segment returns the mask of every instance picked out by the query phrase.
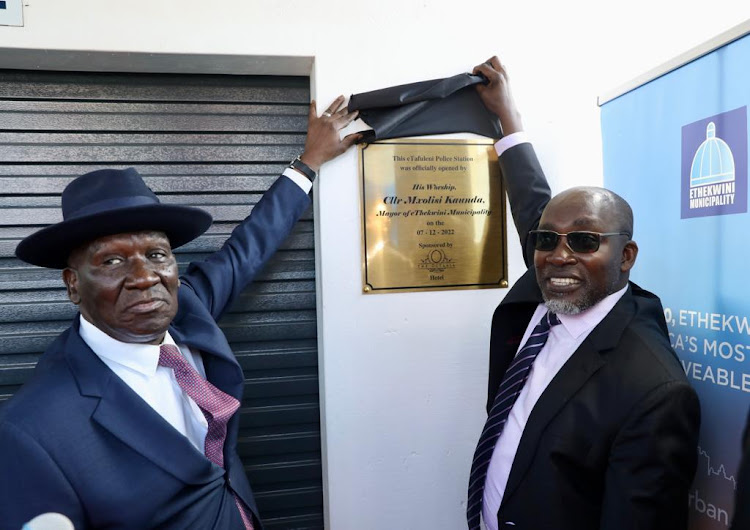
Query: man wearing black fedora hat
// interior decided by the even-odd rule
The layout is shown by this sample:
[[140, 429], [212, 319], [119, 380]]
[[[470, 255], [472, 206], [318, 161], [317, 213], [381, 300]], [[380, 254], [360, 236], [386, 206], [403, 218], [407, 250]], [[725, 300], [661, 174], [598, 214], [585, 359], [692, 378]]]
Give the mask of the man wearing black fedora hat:
[[344, 152], [359, 136], [355, 134], [340, 139], [339, 132], [357, 116], [344, 108], [341, 96], [319, 118], [312, 102], [304, 153], [289, 166], [219, 250], [201, 263], [192, 263], [180, 278], [172, 250], [198, 237], [211, 226], [211, 216], [199, 208], [161, 204], [135, 169], [94, 171], [71, 181], [62, 194], [63, 221], [34, 233], [19, 243], [16, 256], [33, 265], [61, 269], [68, 296], [80, 311], [73, 324], [48, 347], [31, 378], [4, 407], [0, 416], [0, 529], [18, 529], [27, 521], [43, 512], [58, 512], [68, 517], [78, 530], [93, 528], [144, 529], [262, 529], [253, 494], [236, 451], [239, 418], [236, 413], [242, 398], [243, 373], [216, 321], [273, 254], [310, 203], [309, 192], [320, 165]]

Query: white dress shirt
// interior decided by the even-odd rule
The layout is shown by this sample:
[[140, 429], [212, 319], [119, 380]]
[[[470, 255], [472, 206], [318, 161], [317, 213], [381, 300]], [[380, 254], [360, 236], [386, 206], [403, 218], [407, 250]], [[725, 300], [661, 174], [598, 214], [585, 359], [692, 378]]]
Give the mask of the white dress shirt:
[[281, 174], [285, 176], [290, 179], [302, 189], [305, 193], [309, 193], [312, 188], [312, 182], [306, 177], [296, 170], [288, 166]]
[[495, 149], [499, 158], [507, 149], [508, 149], [516, 145], [529, 142], [528, 135], [523, 131], [517, 131], [519, 132], [512, 133], [500, 139], [495, 145]]
[[[606, 316], [627, 290], [627, 285], [620, 290], [611, 294], [592, 307], [576, 315], [558, 315], [561, 324], [551, 328], [547, 341], [533, 363], [529, 376], [517, 400], [511, 410], [502, 432], [496, 443], [487, 472], [483, 498], [482, 517], [487, 530], [497, 530], [497, 515], [504, 493], [513, 462], [527, 421], [538, 399], [559, 371], [590, 333]], [[523, 347], [534, 329], [548, 310], [544, 304], [539, 304], [529, 323], [519, 346], [519, 350]]]
[[[180, 387], [175, 377], [173, 369], [158, 365], [160, 345], [138, 344], [124, 343], [111, 337], [89, 322], [81, 314], [80, 321], [80, 334], [83, 340], [108, 367], [156, 412], [185, 437], [203, 454], [207, 427], [206, 419], [198, 406]], [[186, 345], [178, 346], [167, 331], [163, 343], [177, 346], [180, 352], [191, 365], [205, 379], [205, 371], [200, 354], [192, 351]]]

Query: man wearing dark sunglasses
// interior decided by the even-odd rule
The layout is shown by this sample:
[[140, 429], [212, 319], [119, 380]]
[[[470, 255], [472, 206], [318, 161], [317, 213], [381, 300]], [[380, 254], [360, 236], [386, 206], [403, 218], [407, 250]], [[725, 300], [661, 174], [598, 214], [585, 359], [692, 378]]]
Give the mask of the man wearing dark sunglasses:
[[469, 529], [673, 529], [687, 528], [688, 492], [696, 467], [700, 411], [697, 395], [689, 385], [669, 341], [660, 299], [628, 281], [639, 250], [633, 236], [633, 212], [625, 200], [603, 188], [572, 188], [553, 197], [535, 154], [524, 135], [521, 120], [512, 97], [505, 69], [496, 56], [474, 69], [489, 79], [489, 84], [476, 87], [486, 107], [499, 116], [505, 137], [495, 144], [514, 219], [529, 268], [508, 293], [494, 314], [491, 331], [488, 415], [473, 458], [468, 488], [467, 515]]

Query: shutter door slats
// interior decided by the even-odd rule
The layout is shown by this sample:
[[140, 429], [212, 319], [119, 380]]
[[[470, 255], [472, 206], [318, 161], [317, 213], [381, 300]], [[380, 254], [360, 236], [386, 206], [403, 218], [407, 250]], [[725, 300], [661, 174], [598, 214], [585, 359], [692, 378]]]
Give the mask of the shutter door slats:
[[[281, 145], [297, 146], [304, 141], [304, 135], [271, 133], [263, 134], [173, 134], [169, 133], [155, 134], [128, 133], [128, 134], [93, 133], [87, 134], [53, 133], [35, 131], [19, 133], [0, 133], [1, 150], [0, 155], [6, 161], [6, 153], [14, 153], [13, 147], [28, 147], [32, 146], [43, 154], [47, 150], [56, 149], [54, 153], [60, 153], [57, 160], [63, 162], [73, 159], [79, 161], [77, 154], [87, 147], [118, 148], [127, 153], [134, 147], [142, 147], [147, 149], [153, 149], [171, 146], [178, 148], [186, 146], [196, 148], [215, 148], [225, 146], [236, 146], [259, 149]], [[269, 156], [257, 160], [280, 160]], [[205, 157], [196, 157], [195, 161], [206, 161]], [[220, 157], [216, 157], [218, 163], [227, 163]], [[161, 157], [144, 157], [145, 160], [159, 159]], [[192, 159], [173, 159], [183, 163]], [[34, 156], [34, 162], [38, 161], [38, 157]], [[29, 157], [19, 159], [24, 161]], [[248, 157], [241, 160], [246, 162]]]
[[197, 161], [215, 157], [223, 161], [216, 163], [229, 163], [251, 159], [264, 161], [293, 159], [300, 151], [301, 144], [283, 145], [272, 145], [269, 141], [268, 145], [224, 145], [216, 143], [209, 143], [192, 146], [188, 145], [146, 144], [101, 145], [93, 142], [89, 145], [77, 144], [60, 145], [56, 144], [8, 144], [0, 148], [0, 160], [11, 163], [26, 161], [32, 148], [35, 153], [35, 162], [60, 163], [73, 156], [78, 162], [89, 162], [101, 165], [119, 166], [132, 165], [158, 158], [185, 161]]
[[52, 302], [44, 301], [29, 303], [15, 303], [0, 306], [0, 322], [7, 323], [19, 323], [37, 321], [43, 321], [51, 319], [58, 320], [71, 320], [75, 316], [77, 312], [70, 302], [58, 301]]
[[[74, 177], [104, 167], [135, 167], [164, 203], [198, 206], [209, 211], [216, 221], [204, 236], [176, 250], [180, 270], [218, 249], [304, 144], [309, 91], [307, 78], [117, 74], [0, 71], [0, 407], [28, 379], [42, 351], [67, 327], [77, 311], [68, 300], [58, 271], [31, 267], [13, 257], [18, 241], [41, 227], [61, 220], [60, 193]], [[267, 528], [323, 528], [318, 384], [313, 215], [311, 210], [305, 213], [293, 232], [252, 286], [242, 293], [220, 323], [245, 373], [245, 393], [240, 414], [239, 452], [257, 495], [257, 500]]]
[[[65, 130], [81, 125], [93, 130], [103, 131], [135, 129], [137, 125], [143, 125], [137, 130], [146, 131], [192, 131], [194, 122], [192, 115], [168, 114], [147, 117], [134, 114], [119, 115], [104, 112], [82, 116], [53, 113], [33, 114], [12, 111], [8, 119], [4, 119], [3, 128], [22, 129], [43, 129], [48, 131]], [[306, 125], [306, 116], [285, 116], [279, 117], [260, 115], [212, 115], [205, 112], [200, 115], [206, 125], [211, 125], [211, 130], [230, 132], [239, 128], [255, 131], [296, 131]], [[17, 139], [11, 139], [11, 143], [25, 143], [25, 138], [20, 134]]]
[[[147, 179], [151, 176], [168, 177], [177, 177], [200, 176], [215, 177], [213, 176], [246, 178], [256, 176], [263, 176], [276, 177], [286, 166], [289, 161], [273, 164], [249, 164], [245, 161], [244, 163], [227, 165], [213, 164], [193, 164], [189, 165], [176, 163], [167, 165], [161, 164], [143, 164], [136, 166], [140, 173]], [[75, 177], [86, 172], [109, 166], [101, 165], [76, 165], [72, 163], [60, 166], [35, 165], [31, 163], [16, 165], [5, 163], [0, 168], [0, 175], [8, 176], [23, 175], [34, 177], [45, 177], [53, 182], [55, 178], [62, 177], [66, 178], [64, 185]], [[257, 188], [241, 187], [237, 189], [231, 189], [226, 191], [240, 191], [257, 190]], [[222, 183], [217, 181], [217, 185]]]
[[207, 130], [233, 133], [239, 130], [284, 132], [293, 133], [305, 128], [307, 119], [307, 109], [303, 107], [293, 107], [277, 105], [221, 105], [184, 103], [178, 104], [140, 104], [89, 102], [47, 102], [2, 100], [0, 104], [0, 113], [4, 114], [3, 129], [58, 131], [81, 129], [93, 131], [153, 131], [158, 133], [184, 131]]
[[205, 75], [111, 74], [106, 73], [98, 74], [61, 74], [57, 72], [17, 72], [12, 72], [13, 78], [0, 79], [0, 92], [4, 99], [85, 101], [158, 102], [197, 102], [254, 104], [263, 103], [277, 103], [307, 105], [309, 101], [309, 87], [300, 78], [262, 77]]
[[[134, 115], [142, 115], [148, 125], [149, 120], [163, 115], [172, 118], [185, 114], [189, 117], [200, 116], [201, 121], [197, 124], [193, 118], [189, 123], [191, 132], [197, 127], [203, 130], [222, 130], [226, 123], [235, 123], [223, 121], [211, 122], [204, 119], [213, 115], [225, 115], [230, 120], [234, 118], [260, 116], [267, 119], [258, 121], [259, 130], [279, 131], [273, 125], [279, 122], [273, 120], [289, 117], [304, 118], [305, 122], [290, 131], [297, 132], [306, 126], [307, 107], [269, 104], [247, 104], [181, 103], [139, 103], [109, 102], [16, 100], [6, 99], [0, 101], [0, 111], [9, 113], [5, 120], [17, 120], [17, 127], [4, 127], [8, 129], [24, 129], [53, 130], [55, 115], [70, 115], [77, 118], [72, 127], [64, 127], [65, 130], [78, 129], [88, 130], [92, 129], [85, 120], [91, 115], [125, 116]], [[163, 126], [153, 129], [159, 132], [180, 130], [180, 121], [176, 125], [171, 119], [164, 121]], [[24, 126], [29, 121], [34, 121], [32, 116], [45, 116], [49, 118], [35, 128]], [[242, 127], [226, 128], [232, 132], [241, 129], [255, 129], [244, 125]], [[107, 123], [107, 128], [127, 131], [127, 127], [111, 127], [112, 123]], [[145, 130], [140, 126], [135, 126], [132, 130]], [[28, 120], [19, 120], [24, 115]]]
[[243, 437], [238, 441], [238, 445], [245, 451], [252, 454], [284, 454], [292, 451], [301, 449], [308, 452], [313, 453], [320, 450], [320, 439], [315, 428], [315, 424], [311, 423], [308, 430], [301, 430], [298, 432], [291, 432], [285, 425], [280, 428], [281, 432], [277, 435], [272, 432], [261, 432], [261, 429], [256, 429], [256, 434], [253, 436]]

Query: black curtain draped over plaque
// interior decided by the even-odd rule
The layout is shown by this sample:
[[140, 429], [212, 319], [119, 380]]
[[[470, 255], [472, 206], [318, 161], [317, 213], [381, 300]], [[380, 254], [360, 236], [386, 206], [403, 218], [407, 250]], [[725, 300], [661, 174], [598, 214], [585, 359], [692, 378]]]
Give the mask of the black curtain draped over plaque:
[[403, 137], [460, 132], [470, 132], [499, 140], [502, 134], [498, 118], [488, 111], [482, 102], [474, 86], [487, 80], [482, 76], [462, 73], [448, 78], [425, 81], [386, 88], [369, 92], [351, 95], [348, 106], [349, 111], [359, 110], [359, 117], [373, 129], [362, 131], [363, 138], [359, 142], [370, 143], [376, 140]]

